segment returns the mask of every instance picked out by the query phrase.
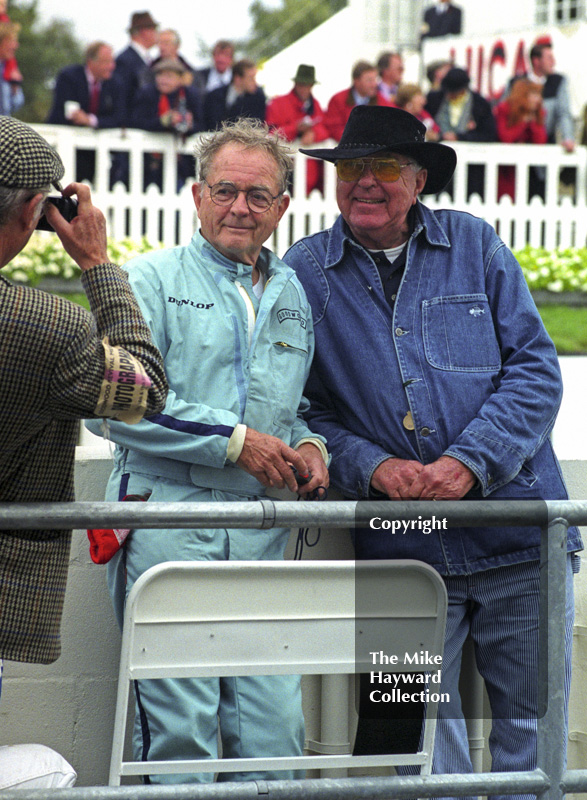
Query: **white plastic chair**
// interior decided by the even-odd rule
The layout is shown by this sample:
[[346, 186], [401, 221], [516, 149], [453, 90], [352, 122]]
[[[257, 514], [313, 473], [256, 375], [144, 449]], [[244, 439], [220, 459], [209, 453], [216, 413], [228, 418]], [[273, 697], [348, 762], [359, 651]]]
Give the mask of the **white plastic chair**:
[[[427, 651], [430, 657], [443, 655], [447, 600], [444, 582], [433, 568], [419, 561], [380, 561], [239, 562], [166, 562], [149, 569], [135, 582], [126, 603], [109, 785], [119, 786], [121, 776], [170, 773], [244, 771], [270, 769], [323, 769], [408, 764], [420, 765], [422, 774], [430, 774], [437, 705], [435, 701], [428, 704], [421, 752], [409, 755], [318, 755], [286, 758], [208, 759], [173, 761], [123, 762], [123, 753], [130, 681], [138, 679], [284, 674], [349, 674], [372, 671], [427, 671], [419, 664], [404, 664], [404, 655]], [[400, 656], [397, 666], [374, 665], [368, 653], [381, 651]], [[386, 689], [390, 684], [377, 685], [373, 689]]]

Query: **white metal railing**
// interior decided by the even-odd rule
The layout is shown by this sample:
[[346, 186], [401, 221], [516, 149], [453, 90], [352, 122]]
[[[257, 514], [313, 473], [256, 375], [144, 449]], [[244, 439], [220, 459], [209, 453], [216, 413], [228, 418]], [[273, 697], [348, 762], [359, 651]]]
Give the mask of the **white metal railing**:
[[[437, 197], [426, 195], [422, 200], [432, 208], [454, 208], [468, 211], [487, 220], [511, 248], [518, 249], [528, 243], [549, 248], [587, 245], [587, 147], [579, 146], [573, 154], [567, 154], [557, 145], [455, 143], [459, 161], [450, 192]], [[97, 131], [62, 126], [36, 125], [36, 129], [59, 150], [66, 169], [65, 181], [74, 180], [77, 150], [95, 151], [94, 200], [107, 216], [110, 234], [115, 238], [146, 236], [152, 242], [161, 241], [169, 246], [187, 242], [198, 224], [189, 181], [178, 191], [177, 180], [177, 154], [191, 154], [196, 137], [191, 137], [184, 142], [172, 135], [120, 129]], [[324, 166], [324, 188], [306, 197], [306, 156], [296, 152], [292, 202], [269, 245], [280, 255], [299, 238], [331, 226], [338, 214], [334, 169], [328, 162]], [[161, 188], [151, 184], [145, 192], [143, 185], [144, 155], [158, 152], [162, 168]], [[515, 201], [506, 195], [498, 200], [499, 167], [508, 165], [515, 166]], [[527, 202], [531, 171], [540, 168], [545, 181], [544, 198], [536, 197]], [[470, 196], [469, 166], [484, 166], [481, 178], [481, 195]], [[120, 163], [126, 164], [125, 182], [110, 186], [112, 155]]]
[[[584, 524], [587, 519], [587, 501], [465, 501], [419, 502], [416, 510], [410, 502], [382, 502], [330, 501], [326, 503], [277, 502], [265, 497], [253, 502], [221, 503], [94, 503], [0, 504], [0, 530], [57, 529], [99, 527], [137, 527], [144, 525], [151, 528], [226, 527], [267, 529], [276, 526], [351, 528], [366, 525], [375, 516], [391, 520], [414, 519], [418, 511], [425, 519], [439, 513], [450, 526], [471, 526], [536, 525], [541, 527], [540, 585], [540, 645], [538, 659], [538, 688], [539, 706], [543, 711], [537, 723], [537, 765], [536, 769], [506, 773], [493, 773], [414, 776], [328, 778], [299, 781], [257, 781], [181, 786], [83, 787], [68, 790], [68, 796], [74, 800], [131, 800], [189, 800], [211, 798], [251, 800], [261, 795], [281, 800], [297, 798], [351, 800], [368, 797], [378, 799], [505, 794], [536, 794], [543, 800], [561, 800], [568, 792], [587, 793], [587, 769], [567, 770], [561, 741], [565, 731], [565, 706], [562, 688], [565, 678], [564, 641], [566, 538], [569, 525]], [[5, 800], [23, 800], [22, 790], [4, 790]], [[45, 790], [30, 796], [56, 799], [62, 790]]]

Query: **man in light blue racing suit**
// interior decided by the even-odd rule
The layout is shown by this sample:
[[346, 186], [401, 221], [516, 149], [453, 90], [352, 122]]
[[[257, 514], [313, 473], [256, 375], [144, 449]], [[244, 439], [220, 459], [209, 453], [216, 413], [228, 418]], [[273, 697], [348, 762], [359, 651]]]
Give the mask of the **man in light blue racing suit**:
[[[164, 359], [170, 390], [164, 412], [130, 429], [111, 423], [108, 435], [117, 443], [114, 468], [106, 494], [108, 500], [149, 493], [151, 501], [239, 501], [256, 499], [270, 487], [288, 487], [302, 495], [328, 483], [324, 440], [310, 432], [300, 415], [306, 404], [302, 396], [314, 349], [310, 307], [295, 273], [261, 245], [274, 232], [290, 201], [284, 193], [291, 162], [284, 144], [258, 123], [242, 119], [203, 139], [198, 147], [200, 182], [193, 185], [193, 194], [201, 226], [188, 246], [153, 252], [135, 259], [129, 266], [130, 282]], [[254, 677], [138, 681], [136, 689], [135, 758], [145, 760], [217, 758], [218, 723], [225, 758], [302, 755], [304, 729], [298, 676]], [[119, 620], [126, 595], [137, 578], [150, 566], [169, 560], [282, 559], [289, 532], [285, 529], [257, 530], [142, 530], [134, 530], [109, 565], [109, 583]], [[219, 774], [219, 780], [297, 777], [293, 771]], [[198, 775], [146, 776], [146, 782], [211, 782], [211, 772]], [[298, 489], [292, 466], [302, 475], [311, 474], [310, 482]]]

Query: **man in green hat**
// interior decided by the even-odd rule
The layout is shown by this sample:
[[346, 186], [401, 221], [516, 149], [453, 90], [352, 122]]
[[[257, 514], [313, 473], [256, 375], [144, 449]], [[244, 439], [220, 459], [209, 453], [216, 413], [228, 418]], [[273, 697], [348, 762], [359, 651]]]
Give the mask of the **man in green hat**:
[[[298, 141], [303, 147], [326, 140], [328, 136], [328, 131], [324, 123], [324, 116], [322, 108], [311, 92], [316, 83], [315, 66], [300, 64], [293, 79], [294, 83], [293, 89], [287, 94], [273, 98], [267, 107], [266, 120], [272, 129], [277, 129], [289, 142]], [[321, 191], [323, 184], [323, 165], [316, 160], [307, 163], [307, 194], [317, 188]]]

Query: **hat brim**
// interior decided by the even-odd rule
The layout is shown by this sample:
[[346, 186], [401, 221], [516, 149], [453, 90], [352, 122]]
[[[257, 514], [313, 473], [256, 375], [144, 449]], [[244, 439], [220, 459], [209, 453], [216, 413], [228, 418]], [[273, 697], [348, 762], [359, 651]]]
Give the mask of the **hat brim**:
[[404, 142], [385, 147], [363, 145], [338, 147], [327, 149], [299, 149], [305, 155], [334, 163], [339, 160], [365, 157], [383, 152], [391, 152], [414, 157], [420, 165], [428, 171], [427, 181], [421, 193], [426, 194], [436, 194], [442, 191], [453, 175], [457, 161], [457, 156], [454, 149], [446, 145], [435, 142]]

